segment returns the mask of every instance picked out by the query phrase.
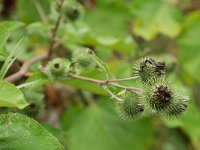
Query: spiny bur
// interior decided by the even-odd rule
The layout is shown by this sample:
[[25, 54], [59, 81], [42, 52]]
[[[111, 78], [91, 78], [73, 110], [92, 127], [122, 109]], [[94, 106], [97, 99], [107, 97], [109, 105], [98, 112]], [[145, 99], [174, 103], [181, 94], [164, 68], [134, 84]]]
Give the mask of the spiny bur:
[[85, 69], [94, 67], [95, 65], [95, 64], [91, 58], [91, 56], [93, 53], [93, 51], [89, 49], [81, 49], [74, 51], [74, 53], [72, 55], [72, 62], [76, 69], [81, 72], [81, 71]]
[[63, 11], [66, 16], [68, 20], [72, 22], [77, 20], [77, 19], [81, 18], [81, 17], [83, 13], [83, 9], [80, 3], [76, 1], [72, 0], [69, 0], [64, 2]]
[[188, 104], [188, 97], [183, 94], [176, 87], [166, 80], [166, 78], [159, 78], [152, 81], [151, 82], [151, 86], [150, 84], [146, 86], [145, 90], [144, 88], [143, 99], [148, 106], [152, 109], [157, 111], [159, 113], [163, 114], [164, 116], [173, 117], [178, 116], [183, 113], [186, 109]]
[[71, 7], [72, 8], [68, 8], [68, 11], [67, 9], [66, 14], [69, 20], [74, 21], [79, 18], [80, 14], [79, 10], [77, 8]]
[[56, 58], [54, 59], [47, 64], [46, 68], [46, 72], [50, 79], [53, 80], [57, 81], [58, 80], [62, 80], [67, 78], [70, 68], [70, 66], [71, 62], [67, 59], [60, 58]]
[[133, 75], [136, 76], [139, 81], [143, 83], [148, 83], [150, 82], [152, 78], [158, 78], [164, 75], [165, 73], [165, 63], [163, 62], [157, 61], [151, 58], [147, 58], [149, 57], [141, 59], [139, 62], [138, 62], [134, 64], [132, 68], [133, 72]]
[[178, 117], [185, 112], [188, 106], [189, 97], [185, 95], [180, 93], [179, 91], [178, 93], [175, 93], [177, 94], [173, 96], [176, 97], [176, 100], [173, 101], [173, 104], [169, 106], [166, 110], [161, 113], [161, 115], [162, 115], [168, 118], [176, 118]]
[[118, 102], [117, 103], [117, 111], [120, 117], [124, 119], [131, 120], [137, 119], [143, 112], [144, 111], [144, 107], [140, 100], [140, 97], [139, 96], [129, 92], [126, 92], [126, 93], [122, 95], [122, 100], [124, 101]]

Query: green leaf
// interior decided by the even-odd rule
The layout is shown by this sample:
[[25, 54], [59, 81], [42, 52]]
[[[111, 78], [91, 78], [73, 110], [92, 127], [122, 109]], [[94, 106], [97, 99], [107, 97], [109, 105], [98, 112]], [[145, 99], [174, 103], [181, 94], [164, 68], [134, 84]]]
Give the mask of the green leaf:
[[0, 139], [0, 149], [3, 150], [20, 150], [24, 149], [33, 150], [39, 149], [44, 150], [63, 150], [63, 148], [56, 138], [50, 133], [42, 127], [39, 123], [32, 119], [20, 114], [16, 113], [10, 113], [6, 114], [0, 115], [0, 132], [1, 130]]
[[187, 112], [179, 119], [173, 120], [164, 120], [165, 124], [169, 127], [174, 128], [180, 127], [191, 139], [192, 143], [198, 148], [200, 143], [199, 141], [200, 137], [200, 130], [199, 126], [200, 122], [200, 114], [195, 105], [193, 101], [192, 103], [192, 99], [189, 104], [189, 105]]
[[110, 35], [117, 36], [117, 37], [125, 35], [127, 30], [127, 25], [131, 18], [131, 15], [125, 4], [127, 4], [125, 2], [120, 0], [116, 1], [110, 0], [97, 0], [95, 9], [88, 11], [87, 11], [84, 19], [88, 25], [91, 29], [92, 34], [96, 36], [108, 36]]
[[181, 30], [181, 25], [179, 21], [177, 16], [180, 16], [180, 13], [178, 9], [168, 2], [156, 1], [151, 0], [147, 1], [141, 1], [141, 4], [139, 4], [138, 8], [133, 8], [135, 12], [136, 16], [133, 26], [133, 32], [137, 35], [142, 37], [146, 40], [151, 40], [155, 38], [159, 33], [161, 33], [168, 36], [168, 37], [173, 38], [178, 36]]
[[62, 127], [64, 130], [68, 130], [72, 125], [73, 127], [73, 124], [77, 117], [84, 111], [84, 107], [80, 106], [70, 106], [68, 110], [62, 113], [61, 118]]
[[0, 107], [16, 107], [20, 109], [22, 109], [27, 106], [28, 106], [28, 104], [24, 98], [24, 97], [23, 93], [12, 84], [1, 80], [0, 83]]
[[148, 149], [151, 143], [152, 133], [152, 125], [151, 121], [147, 119], [131, 122], [125, 121], [119, 118], [115, 111], [113, 103], [107, 99], [102, 99], [103, 101], [99, 104], [92, 103], [89, 108], [82, 112], [80, 116], [77, 118], [69, 131], [69, 149], [72, 150], [120, 150], [124, 149], [129, 150], [135, 150]]
[[200, 44], [199, 40], [200, 30], [200, 11], [196, 11], [198, 12], [194, 12], [187, 16], [187, 17], [184, 23], [184, 27], [185, 27], [184, 31], [181, 35], [178, 40], [179, 47], [180, 49], [178, 54], [179, 58], [180, 61], [184, 69], [188, 72], [196, 79], [200, 81], [200, 75], [199, 77], [200, 71], [199, 67], [200, 65], [200, 60], [199, 62], [200, 52]]
[[6, 59], [0, 71], [0, 79], [2, 80], [5, 76], [8, 70], [11, 66], [19, 54], [18, 52], [17, 56], [13, 57], [13, 56], [17, 51], [18, 46], [20, 45], [23, 40], [23, 37], [17, 44], [15, 47], [10, 53]]
[[97, 65], [105, 74], [108, 79], [108, 77], [109, 71], [107, 66], [101, 59], [97, 57], [95, 53], [93, 53], [91, 57], [93, 60]]
[[[4, 49], [5, 44], [7, 39], [8, 39], [9, 35], [9, 33], [7, 29], [3, 26], [0, 25], [0, 50], [1, 54], [2, 52]], [[0, 56], [3, 57], [1, 55]]]
[[55, 136], [59, 141], [65, 149], [68, 149], [68, 137], [66, 133], [67, 132], [65, 132], [59, 128], [56, 128], [49, 124], [45, 123], [43, 124], [42, 124], [44, 128], [48, 131], [54, 135], [52, 136]]
[[4, 50], [5, 50], [4, 48], [7, 40], [10, 35], [11, 32], [19, 28], [20, 26], [21, 28], [24, 24], [22, 22], [16, 21], [2, 21], [4, 22], [0, 22], [0, 61], [4, 61], [6, 59], [8, 55]]
[[[22, 21], [26, 23], [30, 23], [38, 21], [41, 21], [41, 17], [40, 17], [38, 9], [43, 9], [44, 13], [47, 14], [49, 13], [50, 5], [49, 7], [50, 1], [48, 0], [38, 0], [40, 1], [34, 0], [18, 0], [17, 3], [17, 10], [19, 11], [16, 11], [18, 18]], [[42, 8], [37, 8], [40, 7]]]
[[31, 75], [33, 76], [31, 76], [27, 79], [25, 84], [32, 83], [32, 82], [36, 82], [36, 84], [31, 85], [31, 89], [34, 88], [36, 88], [37, 90], [37, 88], [49, 83], [50, 81], [48, 77], [48, 76], [41, 72], [35, 72]]
[[8, 55], [5, 51], [1, 50], [3, 51], [0, 50], [0, 61], [5, 61]]
[[0, 22], [0, 27], [2, 27], [2, 26], [7, 29], [8, 32], [11, 32], [25, 25], [24, 24], [24, 23], [17, 21], [2, 21], [4, 22]]
[[[130, 56], [134, 51], [133, 50], [137, 48], [137, 46], [133, 39], [130, 35], [120, 36], [122, 37], [112, 35], [100, 36], [101, 35], [97, 36], [97, 35], [92, 33], [92, 31], [87, 25], [82, 22], [77, 22], [75, 26], [71, 24], [67, 24], [59, 28], [59, 33], [61, 37], [62, 35], [64, 39], [70, 43], [72, 42], [79, 43], [82, 45], [101, 46], [103, 50], [104, 49], [108, 49], [111, 51], [116, 51], [123, 54]], [[64, 43], [64, 45], [69, 46], [69, 44]]]

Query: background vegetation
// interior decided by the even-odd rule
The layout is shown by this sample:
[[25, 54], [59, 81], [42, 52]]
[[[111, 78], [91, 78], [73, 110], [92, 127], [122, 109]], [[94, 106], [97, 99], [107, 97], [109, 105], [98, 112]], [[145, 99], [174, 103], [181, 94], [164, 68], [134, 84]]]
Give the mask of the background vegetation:
[[[17, 113], [13, 120], [13, 114], [0, 115], [0, 149], [41, 149], [60, 149], [79, 150], [149, 150], [153, 149], [160, 150], [200, 150], [200, 98], [199, 94], [200, 84], [200, 0], [77, 0], [78, 2], [71, 0], [66, 0], [60, 6], [60, 0], [0, 0], [0, 62], [1, 68], [0, 76], [4, 81], [0, 82], [0, 105], [10, 107], [0, 107], [1, 114], [5, 114], [9, 112], [16, 112], [28, 115], [33, 120]], [[70, 59], [73, 51], [83, 47], [88, 47], [94, 50], [97, 56], [106, 63], [113, 78], [122, 78], [131, 76], [131, 67], [134, 61], [146, 56], [152, 56], [167, 63], [167, 76], [176, 84], [185, 88], [190, 96], [188, 111], [178, 119], [170, 120], [157, 117], [146, 117], [132, 122], [123, 120], [117, 115], [113, 101], [99, 86], [85, 81], [77, 80], [68, 80], [61, 82], [49, 82], [44, 75], [39, 72], [38, 66], [47, 62], [44, 58], [47, 52], [52, 51], [51, 58], [62, 57]], [[99, 79], [105, 79], [105, 74], [97, 69], [83, 71], [81, 75]], [[17, 58], [4, 78], [3, 72], [7, 69], [3, 64], [7, 59], [7, 67], [10, 61], [14, 61], [13, 56]], [[17, 90], [16, 86], [33, 81], [38, 83]], [[10, 101], [10, 99], [20, 100], [18, 104], [3, 104], [2, 99]], [[122, 84], [129, 86], [137, 86], [136, 81], [127, 81]], [[28, 138], [26, 133], [33, 135]], [[8, 84], [6, 80], [16, 85]], [[25, 96], [23, 100], [21, 90]], [[12, 75], [18, 72], [17, 77]], [[34, 121], [37, 120], [40, 124]]]

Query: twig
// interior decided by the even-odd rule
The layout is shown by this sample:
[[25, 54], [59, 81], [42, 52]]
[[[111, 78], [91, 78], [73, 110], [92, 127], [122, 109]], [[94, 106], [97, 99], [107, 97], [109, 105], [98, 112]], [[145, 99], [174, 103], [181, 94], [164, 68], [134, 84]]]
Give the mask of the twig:
[[110, 82], [106, 84], [119, 88], [127, 90], [135, 93], [138, 94], [142, 92], [140, 88], [133, 87], [129, 87], [117, 84], [111, 83]]
[[57, 31], [59, 27], [62, 16], [62, 8], [64, 0], [61, 0], [59, 4], [58, 5], [59, 14], [57, 19], [56, 22], [55, 26], [52, 32], [52, 36], [51, 41], [48, 52], [48, 58], [51, 58], [52, 55], [54, 50], [54, 46], [56, 39]]
[[109, 82], [119, 82], [131, 80], [136, 80], [138, 78], [136, 77], [126, 77], [128, 78], [116, 79], [110, 79]]
[[[102, 80], [94, 79], [90, 78], [77, 75], [73, 74], [69, 74], [69, 76], [75, 79], [83, 80], [95, 83], [101, 85], [99, 86], [104, 85], [106, 85], [104, 84], [108, 85], [123, 89], [125, 89], [129, 91], [133, 92], [137, 94], [139, 94], [143, 91], [141, 89], [134, 87], [129, 87], [113, 83], [111, 82], [118, 82], [118, 79], [110, 80]], [[120, 81], [124, 80], [122, 81], [132, 80], [132, 78], [126, 78], [122, 79], [119, 79], [119, 81]]]
[[114, 94], [106, 87], [104, 85], [100, 85], [111, 97], [112, 98], [113, 98], [119, 102], [122, 102], [124, 100], [118, 97]]
[[28, 72], [29, 67], [36, 62], [44, 59], [48, 56], [46, 52], [45, 54], [36, 56], [29, 60], [25, 61], [19, 71], [5, 78], [4, 80], [8, 82], [14, 82], [18, 80], [22, 77], [26, 75]]
[[93, 82], [97, 82], [101, 84], [105, 84], [113, 82], [119, 82], [131, 80], [135, 80], [137, 78], [135, 77], [130, 77], [119, 79], [102, 80], [94, 79], [90, 78], [81, 76], [73, 74], [70, 74], [71, 77], [83, 80], [85, 80]]

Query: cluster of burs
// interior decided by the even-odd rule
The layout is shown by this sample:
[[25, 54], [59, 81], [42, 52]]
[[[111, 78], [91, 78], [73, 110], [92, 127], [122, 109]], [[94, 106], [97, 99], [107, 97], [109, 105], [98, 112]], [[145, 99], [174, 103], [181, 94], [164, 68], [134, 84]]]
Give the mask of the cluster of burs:
[[69, 74], [71, 73], [76, 74], [80, 74], [83, 70], [95, 68], [96, 67], [95, 58], [94, 60], [95, 55], [92, 50], [88, 49], [80, 49], [76, 50], [72, 53], [71, 60], [64, 58], [56, 58], [51, 61], [49, 61], [44, 71], [52, 81], [56, 81], [70, 79]]
[[129, 119], [136, 119], [143, 116], [156, 115], [160, 115], [165, 117], [171, 119], [179, 117], [182, 113], [186, 111], [188, 104], [189, 97], [187, 96], [183, 89], [173, 84], [167, 79], [165, 71], [165, 62], [160, 62], [155, 60], [151, 58], [145, 58], [134, 64], [132, 68], [133, 72], [133, 75], [137, 77], [138, 82], [142, 85], [142, 94], [135, 94], [131, 92], [127, 92], [122, 95], [123, 102], [117, 102], [117, 109], [119, 114], [122, 118]]
[[[134, 64], [132, 68], [133, 72], [133, 76], [136, 76], [136, 81], [140, 84], [142, 88], [141, 93], [135, 93], [131, 91], [126, 90], [125, 92], [120, 92], [123, 93], [118, 95], [122, 101], [116, 101], [117, 107], [117, 111], [122, 118], [132, 120], [136, 119], [140, 117], [152, 115], [159, 115], [164, 116], [168, 118], [174, 118], [178, 117], [187, 109], [189, 96], [188, 98], [186, 92], [176, 85], [173, 84], [167, 79], [165, 71], [165, 63], [155, 60], [151, 58], [144, 58]], [[71, 60], [61, 58], [57, 58], [53, 60], [48, 63], [46, 69], [46, 73], [49, 77], [51, 79], [55, 81], [60, 80], [70, 79], [70, 73], [75, 74], [79, 74], [83, 70], [90, 68], [94, 68], [99, 65], [101, 68], [101, 61], [96, 56], [92, 50], [88, 49], [76, 50], [72, 55]]]

